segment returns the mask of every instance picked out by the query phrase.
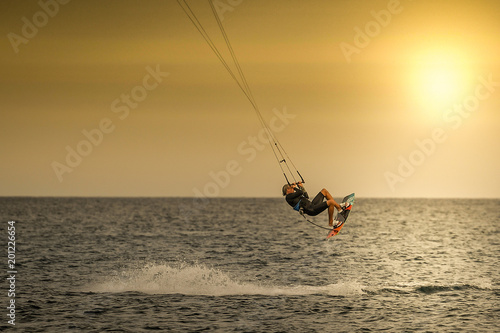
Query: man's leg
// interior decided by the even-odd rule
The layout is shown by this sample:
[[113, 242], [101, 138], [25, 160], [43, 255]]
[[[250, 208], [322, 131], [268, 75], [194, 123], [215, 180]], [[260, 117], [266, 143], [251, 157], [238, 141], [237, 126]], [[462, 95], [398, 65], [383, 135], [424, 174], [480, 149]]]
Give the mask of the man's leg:
[[334, 205], [329, 203], [329, 201], [327, 201], [328, 207], [329, 224], [330, 227], [334, 226], [333, 225], [333, 219], [334, 209]]
[[335, 208], [340, 212], [342, 209], [339, 204], [335, 201], [331, 195], [326, 189], [322, 189], [321, 193], [324, 195], [327, 200], [328, 209], [329, 219], [329, 226], [333, 226], [333, 220], [334, 210]]
[[324, 195], [327, 200], [327, 203], [330, 205], [328, 206], [333, 205], [333, 207], [337, 208], [338, 211], [341, 211], [342, 209], [338, 203], [336, 202], [328, 191], [329, 190], [323, 189], [322, 189], [321, 193]]

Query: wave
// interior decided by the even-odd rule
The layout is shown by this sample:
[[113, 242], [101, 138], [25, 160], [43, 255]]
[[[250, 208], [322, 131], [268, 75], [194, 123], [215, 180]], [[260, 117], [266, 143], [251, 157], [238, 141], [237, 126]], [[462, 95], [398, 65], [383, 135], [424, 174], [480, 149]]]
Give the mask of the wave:
[[492, 284], [487, 282], [481, 281], [476, 282], [472, 283], [441, 285], [436, 284], [436, 285], [431, 284], [427, 285], [404, 285], [380, 288], [376, 288], [370, 287], [365, 289], [366, 292], [370, 294], [383, 294], [387, 293], [392, 294], [406, 294], [417, 293], [430, 294], [447, 292], [456, 291], [479, 290], [494, 290]]
[[336, 296], [343, 296], [363, 294], [363, 286], [354, 282], [348, 282], [318, 286], [279, 286], [267, 285], [257, 282], [243, 282], [216, 268], [211, 268], [201, 264], [187, 264], [183, 263], [174, 265], [162, 264], [148, 264], [141, 268], [124, 271], [116, 275], [88, 285], [81, 291], [100, 293], [140, 292], [150, 294], [174, 294], [220, 296], [233, 295], [267, 295], [271, 296], [284, 295], [311, 295], [316, 294]]
[[415, 291], [418, 292], [426, 294], [431, 294], [435, 293], [451, 291], [474, 290], [490, 290], [491, 286], [489, 287], [470, 284], [459, 284], [457, 285], [432, 285], [422, 286], [415, 288]]

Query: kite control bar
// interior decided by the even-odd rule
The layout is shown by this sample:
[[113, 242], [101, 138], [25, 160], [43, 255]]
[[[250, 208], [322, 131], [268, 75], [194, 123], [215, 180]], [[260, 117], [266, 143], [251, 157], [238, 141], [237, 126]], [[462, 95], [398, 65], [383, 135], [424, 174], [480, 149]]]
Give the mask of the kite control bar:
[[[283, 174], [289, 186], [297, 184], [298, 182], [289, 183], [291, 182], [288, 179], [288, 178], [284, 172]], [[298, 170], [296, 170], [297, 174], [299, 175], [301, 180], [300, 183], [305, 183], [305, 181]]]

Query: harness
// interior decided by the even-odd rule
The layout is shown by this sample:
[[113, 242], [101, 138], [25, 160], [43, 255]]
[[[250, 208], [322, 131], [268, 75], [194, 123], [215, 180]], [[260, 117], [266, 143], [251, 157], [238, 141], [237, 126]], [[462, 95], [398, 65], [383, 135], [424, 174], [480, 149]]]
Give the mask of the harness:
[[328, 230], [332, 230], [332, 228], [329, 228], [321, 226], [315, 223], [307, 218], [304, 212], [304, 208], [300, 206], [301, 202], [304, 197], [303, 194], [297, 204], [293, 207], [294, 210], [299, 212], [300, 214], [307, 222], [312, 224], [316, 226], [317, 227]]
[[300, 212], [301, 206], [300, 208], [300, 204], [302, 199], [302, 197], [297, 204], [293, 207], [293, 209]]

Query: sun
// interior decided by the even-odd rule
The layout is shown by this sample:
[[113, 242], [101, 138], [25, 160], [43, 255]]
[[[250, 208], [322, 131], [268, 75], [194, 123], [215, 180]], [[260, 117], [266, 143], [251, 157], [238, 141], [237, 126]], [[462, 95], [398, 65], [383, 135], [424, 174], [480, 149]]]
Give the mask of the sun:
[[455, 104], [460, 102], [469, 87], [470, 79], [470, 71], [466, 63], [465, 54], [461, 54], [456, 51], [444, 50], [431, 50], [421, 54], [414, 59], [413, 73], [412, 77], [414, 94], [419, 103], [428, 110], [434, 112], [438, 112]]
[[430, 100], [438, 104], [449, 103], [456, 99], [460, 89], [460, 76], [457, 70], [452, 69], [444, 65], [440, 66], [432, 66], [426, 70], [423, 71], [422, 76], [421, 83], [424, 94], [427, 95]]

